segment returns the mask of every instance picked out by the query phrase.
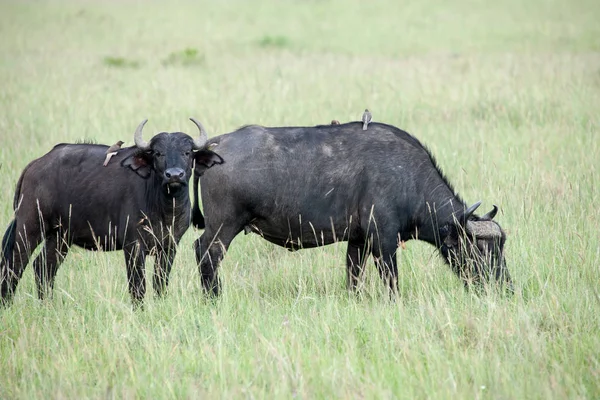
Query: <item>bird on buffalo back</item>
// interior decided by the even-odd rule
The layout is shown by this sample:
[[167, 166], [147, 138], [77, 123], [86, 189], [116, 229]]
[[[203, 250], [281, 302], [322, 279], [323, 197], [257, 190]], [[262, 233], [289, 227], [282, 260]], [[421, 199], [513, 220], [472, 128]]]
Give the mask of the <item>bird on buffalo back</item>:
[[368, 127], [368, 125], [372, 120], [372, 116], [371, 112], [367, 109], [366, 108], [362, 116], [363, 128], [364, 131], [366, 131]]
[[105, 161], [104, 160], [103, 166], [107, 166], [110, 160], [113, 156], [117, 154], [121, 147], [124, 142], [122, 141], [118, 141], [118, 142], [111, 146], [107, 149]]

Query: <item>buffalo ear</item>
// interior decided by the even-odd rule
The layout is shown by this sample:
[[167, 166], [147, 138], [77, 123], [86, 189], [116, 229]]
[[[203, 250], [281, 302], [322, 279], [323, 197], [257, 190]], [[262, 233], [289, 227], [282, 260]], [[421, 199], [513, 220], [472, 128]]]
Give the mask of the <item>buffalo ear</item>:
[[201, 175], [208, 169], [212, 167], [217, 164], [222, 164], [225, 162], [221, 156], [216, 153], [212, 151], [207, 149], [197, 151], [194, 155], [195, 161], [195, 175]]
[[152, 157], [149, 153], [145, 152], [139, 152], [131, 155], [124, 159], [120, 164], [124, 167], [128, 167], [136, 173], [143, 178], [147, 178], [150, 176], [152, 161]]

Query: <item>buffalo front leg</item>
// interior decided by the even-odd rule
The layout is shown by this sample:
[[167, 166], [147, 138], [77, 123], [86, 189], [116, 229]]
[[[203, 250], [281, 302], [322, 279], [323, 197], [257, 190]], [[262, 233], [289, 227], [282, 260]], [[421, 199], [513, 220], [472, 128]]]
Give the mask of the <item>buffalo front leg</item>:
[[63, 238], [58, 231], [49, 233], [46, 239], [42, 250], [33, 263], [36, 279], [36, 283], [39, 299], [42, 300], [47, 296], [51, 295], [53, 288], [57, 271], [67, 254], [69, 249]]
[[155, 263], [154, 275], [153, 280], [153, 285], [155, 292], [158, 297], [163, 297], [166, 293], [169, 281], [169, 278], [176, 253], [175, 246], [169, 247], [164, 250], [158, 252]]
[[145, 272], [145, 253], [137, 242], [135, 242], [124, 246], [124, 252], [127, 270], [128, 285], [134, 308], [137, 308], [143, 305], [143, 301], [146, 289]]
[[365, 265], [366, 256], [368, 253], [368, 249], [365, 241], [348, 241], [347, 256], [346, 260], [347, 264], [347, 289], [350, 291], [356, 291]]
[[398, 288], [398, 270], [396, 256], [397, 246], [395, 240], [387, 240], [375, 240], [373, 244], [372, 253], [381, 278], [389, 289], [391, 295], [397, 294]]

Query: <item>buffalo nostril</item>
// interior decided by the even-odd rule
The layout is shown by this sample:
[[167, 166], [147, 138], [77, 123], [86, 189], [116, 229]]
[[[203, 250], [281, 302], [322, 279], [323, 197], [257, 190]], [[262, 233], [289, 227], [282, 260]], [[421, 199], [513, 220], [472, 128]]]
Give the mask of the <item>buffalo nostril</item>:
[[180, 168], [168, 168], [164, 173], [165, 178], [169, 180], [174, 180], [172, 179], [180, 180], [184, 179], [185, 175], [186, 175], [185, 170], [184, 170]]

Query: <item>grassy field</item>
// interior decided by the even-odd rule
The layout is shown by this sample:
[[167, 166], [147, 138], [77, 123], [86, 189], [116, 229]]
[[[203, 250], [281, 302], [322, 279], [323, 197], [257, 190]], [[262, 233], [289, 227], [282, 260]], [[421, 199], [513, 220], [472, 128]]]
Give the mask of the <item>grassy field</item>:
[[0, 311], [0, 399], [58, 398], [411, 398], [551, 399], [600, 398], [600, 22], [600, 6], [594, 0], [420, 1], [259, 1], [255, 2], [1, 1], [0, 8], [0, 224], [3, 230], [12, 218], [13, 189], [24, 166], [57, 143], [87, 139], [110, 144], [120, 139], [131, 145], [134, 128], [143, 118], [150, 118], [146, 131], [196, 131], [187, 118], [196, 116], [213, 135], [228, 132], [243, 124], [308, 125], [359, 119], [365, 106], [373, 111], [374, 119], [401, 127], [427, 143], [458, 192], [470, 203], [482, 199], [485, 212], [497, 203], [502, 208], [497, 218], [508, 233], [507, 255], [517, 294], [511, 298], [468, 294], [430, 246], [412, 241], [399, 255], [401, 299], [388, 302], [374, 267], [369, 266], [362, 298], [349, 297], [345, 289], [344, 244], [290, 253], [251, 235], [236, 238], [222, 266], [224, 293], [217, 301], [206, 301], [201, 290], [191, 242], [201, 234], [190, 229], [181, 244], [167, 299], [157, 300], [149, 290], [144, 312], [131, 311], [122, 253], [71, 252], [59, 271], [53, 300], [41, 303], [36, 299], [32, 267], [28, 266], [11, 307]]

